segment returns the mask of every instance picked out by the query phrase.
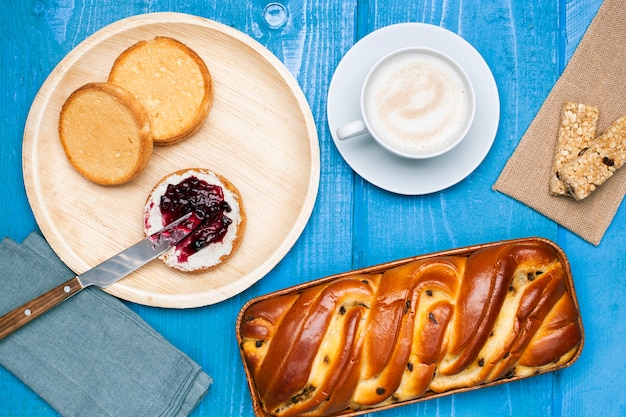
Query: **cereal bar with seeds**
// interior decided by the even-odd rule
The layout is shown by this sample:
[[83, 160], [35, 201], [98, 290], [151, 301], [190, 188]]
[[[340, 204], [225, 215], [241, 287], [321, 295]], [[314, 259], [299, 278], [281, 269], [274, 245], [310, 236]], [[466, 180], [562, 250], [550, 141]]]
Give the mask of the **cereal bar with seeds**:
[[582, 155], [565, 165], [558, 171], [559, 177], [564, 183], [570, 194], [577, 200], [582, 200], [612, 176], [626, 161], [626, 115], [612, 123], [605, 133], [594, 140], [587, 150], [581, 151]]
[[558, 176], [559, 170], [566, 164], [576, 158], [581, 151], [589, 146], [589, 144], [595, 137], [599, 111], [598, 107], [579, 103], [569, 102], [565, 102], [562, 107], [561, 120], [551, 173], [549, 188], [550, 193], [554, 195], [570, 195], [562, 180]]

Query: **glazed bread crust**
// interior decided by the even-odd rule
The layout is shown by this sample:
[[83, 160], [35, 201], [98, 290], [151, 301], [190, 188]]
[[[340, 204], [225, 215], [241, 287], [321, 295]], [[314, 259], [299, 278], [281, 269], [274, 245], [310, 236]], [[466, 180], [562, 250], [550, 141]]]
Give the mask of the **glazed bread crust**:
[[582, 342], [582, 330], [575, 301], [567, 288], [564, 267], [554, 248], [542, 241], [494, 245], [478, 250], [467, 256], [436, 257], [419, 260], [378, 273], [350, 275], [306, 288], [301, 291], [263, 299], [250, 305], [242, 314], [239, 328], [242, 353], [264, 411], [268, 415], [283, 416], [306, 415], [317, 416], [332, 415], [390, 405], [419, 398], [429, 393], [440, 393], [459, 388], [468, 388], [502, 379], [532, 375], [557, 368], [571, 359]]

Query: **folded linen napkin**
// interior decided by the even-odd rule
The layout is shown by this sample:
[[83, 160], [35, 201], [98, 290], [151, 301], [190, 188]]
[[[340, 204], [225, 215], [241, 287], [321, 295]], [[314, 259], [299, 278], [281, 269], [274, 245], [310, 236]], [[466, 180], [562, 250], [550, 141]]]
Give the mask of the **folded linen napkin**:
[[620, 169], [616, 174], [584, 200], [578, 201], [568, 197], [550, 195], [548, 190], [552, 165], [563, 103], [569, 101], [598, 106], [599, 112], [597, 132], [602, 133], [617, 118], [626, 115], [626, 68], [624, 64], [623, 47], [626, 43], [626, 9], [622, 0], [605, 0], [559, 79], [534, 119], [493, 187], [495, 191], [500, 191], [522, 202], [550, 218], [594, 245], [599, 244], [619, 207], [626, 192], [626, 168]]
[[[0, 363], [27, 385], [63, 416], [147, 416], [186, 416], [197, 406], [213, 381], [194, 361], [173, 346], [119, 300], [97, 288], [89, 287], [0, 341]], [[0, 243], [0, 316], [75, 275], [59, 259], [41, 236], [33, 232], [20, 244], [6, 238]]]

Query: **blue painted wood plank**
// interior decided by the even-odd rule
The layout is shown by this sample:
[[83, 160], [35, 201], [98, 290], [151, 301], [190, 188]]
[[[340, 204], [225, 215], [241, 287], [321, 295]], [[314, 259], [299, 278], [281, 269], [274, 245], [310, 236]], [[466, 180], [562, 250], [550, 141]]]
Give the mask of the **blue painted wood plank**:
[[[244, 416], [253, 414], [234, 335], [234, 323], [240, 307], [254, 296], [330, 274], [416, 254], [501, 239], [537, 235], [555, 239], [570, 257], [586, 332], [586, 344], [579, 362], [564, 371], [377, 414], [381, 416], [420, 415], [585, 416], [626, 414], [626, 401], [619, 387], [626, 364], [622, 351], [626, 338], [622, 323], [626, 318], [626, 286], [620, 276], [626, 265], [626, 239], [622, 231], [626, 223], [626, 211], [622, 205], [599, 248], [593, 247], [522, 204], [492, 191], [491, 186], [564, 67], [602, 1], [577, 0], [508, 2], [475, 1], [421, 2], [398, 1], [336, 2], [294, 0], [282, 1], [289, 16], [283, 26], [271, 27], [262, 15], [270, 1], [203, 1], [113, 2], [90, 0], [82, 2], [12, 2], [1, 16], [0, 119], [4, 127], [0, 144], [0, 180], [9, 198], [0, 198], [0, 234], [19, 240], [36, 227], [21, 180], [21, 139], [28, 110], [39, 87], [59, 60], [82, 40], [105, 25], [133, 14], [162, 11], [179, 11], [215, 19], [252, 36], [278, 56], [297, 79], [310, 104], [319, 132], [322, 169], [319, 196], [308, 226], [287, 257], [262, 280], [247, 291], [217, 305], [187, 310], [170, 310], [127, 304], [169, 340], [200, 363], [216, 381], [193, 416]], [[333, 72], [340, 59], [356, 41], [377, 28], [404, 21], [426, 22], [440, 25], [460, 34], [477, 48], [492, 69], [501, 94], [502, 114], [496, 142], [482, 165], [462, 183], [434, 195], [414, 197], [397, 196], [372, 186], [353, 173], [337, 152], [326, 123], [326, 94]], [[0, 416], [56, 416], [56, 412], [4, 369], [0, 368]], [[391, 212], [397, 222], [383, 220]]]
[[[435, 194], [415, 197], [396, 196], [367, 186], [365, 204], [361, 207], [368, 213], [362, 216], [366, 221], [362, 226], [365, 244], [366, 265], [393, 259], [399, 255], [408, 256], [478, 243], [536, 235], [555, 239], [557, 228], [553, 223], [522, 205], [511, 201], [490, 190], [505, 162], [514, 149], [544, 98], [558, 76], [556, 66], [556, 39], [559, 15], [553, 5], [545, 2], [532, 1], [523, 3], [511, 2], [504, 5], [486, 2], [482, 4], [449, 2], [443, 4], [427, 3], [410, 7], [385, 7], [384, 2], [374, 8], [373, 29], [405, 21], [417, 21], [441, 26], [458, 34], [472, 44], [483, 56], [494, 75], [499, 89], [501, 105], [500, 127], [494, 144], [486, 159], [477, 170], [461, 183]], [[508, 415], [512, 416], [549, 415], [553, 394], [551, 376], [542, 376], [531, 381], [523, 381], [434, 400], [438, 415]], [[407, 410], [390, 410], [387, 415], [399, 417], [403, 413], [427, 414], [434, 404], [430, 402], [412, 406]], [[377, 217], [384, 213], [399, 221], [380, 222]], [[533, 392], [531, 402], [523, 391]], [[552, 60], [538, 58], [552, 55]]]
[[[626, 360], [621, 352], [626, 335], [622, 326], [615, 325], [626, 318], [626, 308], [623, 301], [626, 296], [626, 287], [619, 278], [626, 267], [626, 241], [623, 229], [626, 224], [625, 204], [623, 202], [601, 244], [596, 248], [566, 231], [560, 231], [558, 242], [569, 255], [582, 313], [586, 336], [585, 346], [578, 362], [572, 367], [563, 371], [554, 381], [563, 394], [559, 405], [562, 415], [626, 415], [626, 399], [620, 387], [626, 367]], [[561, 47], [563, 62], [561, 70], [574, 52], [602, 1], [571, 0], [561, 3], [563, 22]]]

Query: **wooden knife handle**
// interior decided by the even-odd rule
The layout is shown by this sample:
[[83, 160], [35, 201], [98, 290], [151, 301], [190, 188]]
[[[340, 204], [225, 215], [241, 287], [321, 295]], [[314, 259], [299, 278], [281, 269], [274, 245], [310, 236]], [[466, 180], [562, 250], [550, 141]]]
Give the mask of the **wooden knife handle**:
[[34, 299], [0, 317], [0, 340], [67, 299], [75, 294], [83, 288], [77, 277], [74, 277]]

